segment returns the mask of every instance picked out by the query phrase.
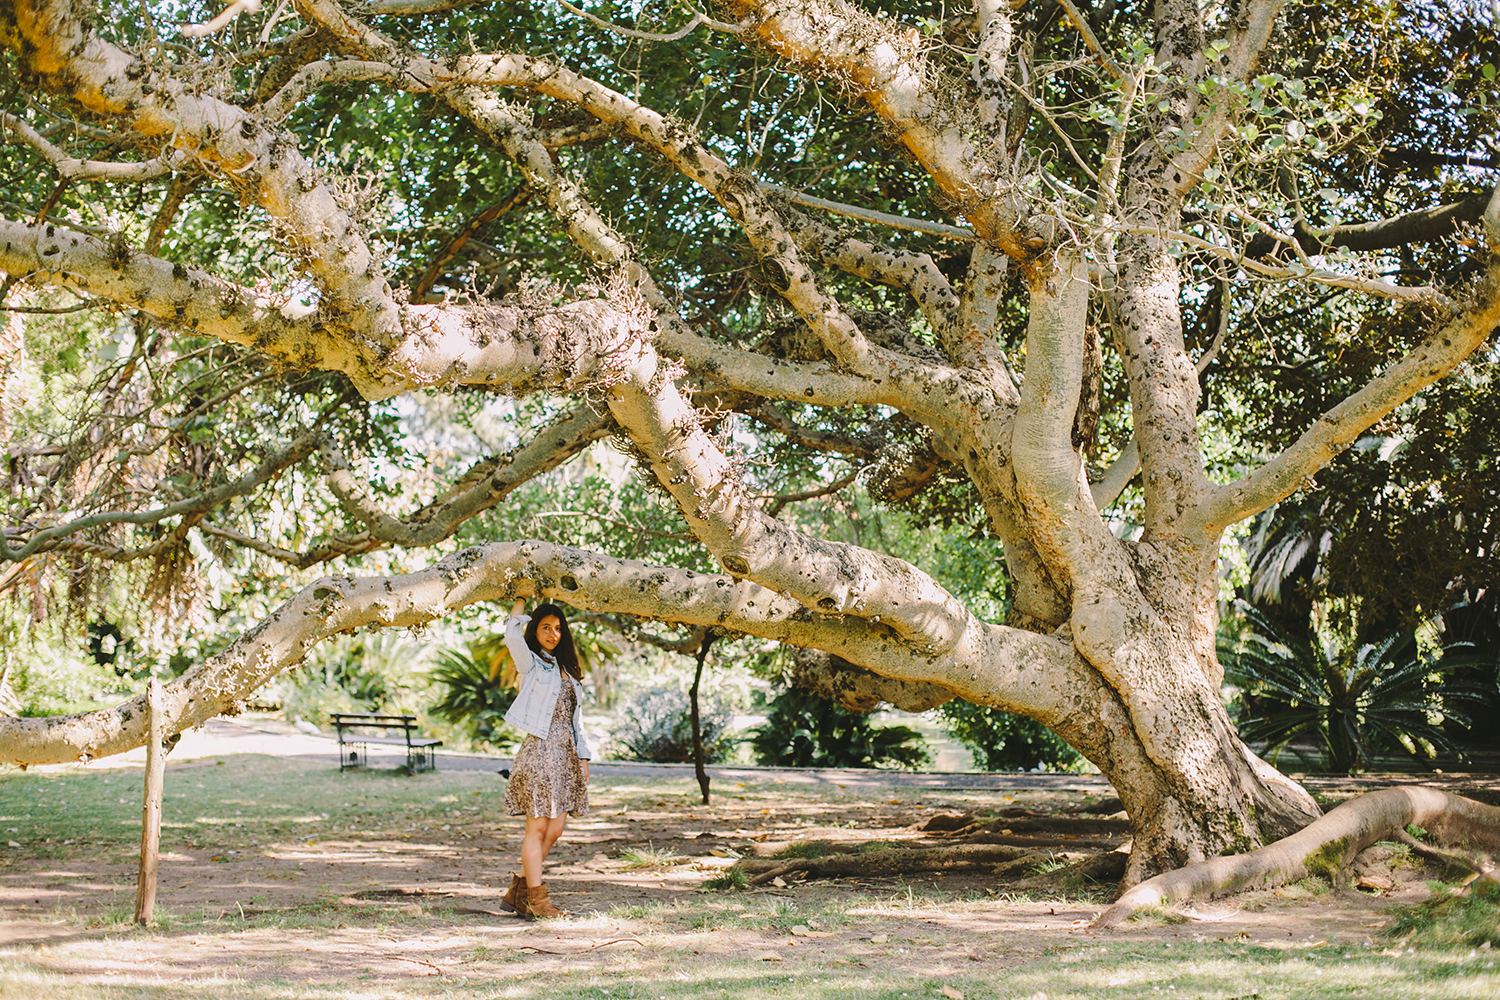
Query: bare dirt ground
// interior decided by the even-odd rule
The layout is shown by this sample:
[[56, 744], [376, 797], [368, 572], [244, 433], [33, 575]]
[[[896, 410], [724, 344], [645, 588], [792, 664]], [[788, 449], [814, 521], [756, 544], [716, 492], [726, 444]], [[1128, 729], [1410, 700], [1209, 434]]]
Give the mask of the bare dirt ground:
[[[445, 760], [439, 774], [402, 778], [376, 772], [337, 774], [324, 742], [287, 755], [211, 752], [170, 764], [168, 789], [246, 787], [244, 803], [227, 796], [164, 833], [155, 930], [131, 926], [137, 858], [118, 841], [43, 845], [46, 851], [9, 850], [0, 869], [0, 967], [9, 966], [15, 982], [64, 983], [90, 997], [111, 984], [134, 984], [123, 996], [284, 996], [291, 983], [320, 995], [397, 996], [420, 980], [462, 996], [506, 982], [530, 984], [520, 995], [584, 995], [557, 985], [613, 976], [665, 982], [693, 967], [819, 971], [849, 982], [982, 976], [1101, 941], [1167, 944], [1211, 941], [1280, 948], [1381, 949], [1390, 904], [1425, 898], [1427, 872], [1375, 857], [1365, 871], [1366, 889], [1301, 885], [1190, 907], [1181, 923], [1152, 918], [1096, 935], [1087, 928], [1111, 892], [1050, 868], [1112, 851], [1126, 841], [1121, 816], [1110, 817], [1107, 789], [876, 787], [821, 780], [813, 784], [769, 773], [719, 777], [712, 806], [695, 805], [696, 786], [681, 772], [597, 773], [591, 816], [573, 821], [548, 863], [553, 900], [576, 915], [567, 921], [529, 924], [498, 910], [519, 846], [519, 823], [503, 814], [503, 786], [491, 759], [466, 771]], [[981, 843], [1034, 848], [1047, 863], [901, 874], [876, 870], [835, 879], [786, 878], [764, 887], [714, 892], [703, 886], [741, 857], [765, 857], [814, 840], [851, 852], [877, 844], [922, 849]], [[270, 821], [250, 823], [252, 791], [266, 783], [311, 794]], [[127, 760], [109, 776], [123, 803], [139, 805], [139, 771]], [[1442, 783], [1500, 797], [1495, 777], [1443, 776]], [[1338, 798], [1358, 790], [1343, 782], [1324, 782], [1319, 793]], [[229, 737], [209, 749], [243, 749]]]

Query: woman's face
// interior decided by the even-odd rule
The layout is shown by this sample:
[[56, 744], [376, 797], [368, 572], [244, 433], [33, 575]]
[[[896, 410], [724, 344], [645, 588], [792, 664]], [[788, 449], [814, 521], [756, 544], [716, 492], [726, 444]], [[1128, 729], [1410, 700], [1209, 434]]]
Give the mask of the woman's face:
[[548, 615], [540, 620], [537, 626], [536, 635], [538, 643], [545, 652], [553, 652], [560, 642], [562, 634], [562, 627], [559, 618], [552, 615]]

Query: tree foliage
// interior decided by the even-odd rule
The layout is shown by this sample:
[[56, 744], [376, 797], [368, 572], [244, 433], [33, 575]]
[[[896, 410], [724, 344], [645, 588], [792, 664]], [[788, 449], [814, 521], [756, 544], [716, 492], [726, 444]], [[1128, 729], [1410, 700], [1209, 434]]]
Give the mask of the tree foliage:
[[1076, 752], [1049, 730], [1032, 719], [955, 699], [938, 708], [947, 731], [971, 751], [978, 766], [987, 771], [1042, 771], [1067, 770], [1079, 764], [1081, 759]]

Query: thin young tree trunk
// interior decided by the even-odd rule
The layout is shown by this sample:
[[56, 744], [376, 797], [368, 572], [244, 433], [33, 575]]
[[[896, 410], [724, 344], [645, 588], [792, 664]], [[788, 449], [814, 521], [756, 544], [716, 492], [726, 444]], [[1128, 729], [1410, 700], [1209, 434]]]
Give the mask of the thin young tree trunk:
[[694, 679], [690, 692], [690, 704], [695, 772], [701, 792], [703, 805], [710, 805], [710, 780], [705, 767], [705, 755], [702, 737], [699, 703], [699, 696], [702, 673], [708, 652], [716, 637], [711, 631], [705, 631], [696, 658], [696, 666]]
[[142, 832], [135, 919], [138, 924], [149, 925], [152, 920], [157, 883], [158, 854], [164, 781], [165, 749], [163, 744], [165, 715], [160, 681], [153, 677], [149, 682], [147, 696], [147, 763], [144, 783]]

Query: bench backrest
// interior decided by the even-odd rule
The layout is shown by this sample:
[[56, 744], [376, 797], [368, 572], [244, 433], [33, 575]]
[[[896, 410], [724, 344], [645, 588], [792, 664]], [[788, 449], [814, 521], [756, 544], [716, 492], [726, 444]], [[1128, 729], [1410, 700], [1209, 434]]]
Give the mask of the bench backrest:
[[330, 713], [330, 719], [338, 729], [353, 728], [364, 728], [414, 730], [417, 728], [415, 716], [403, 715], [357, 714], [345, 713]]

